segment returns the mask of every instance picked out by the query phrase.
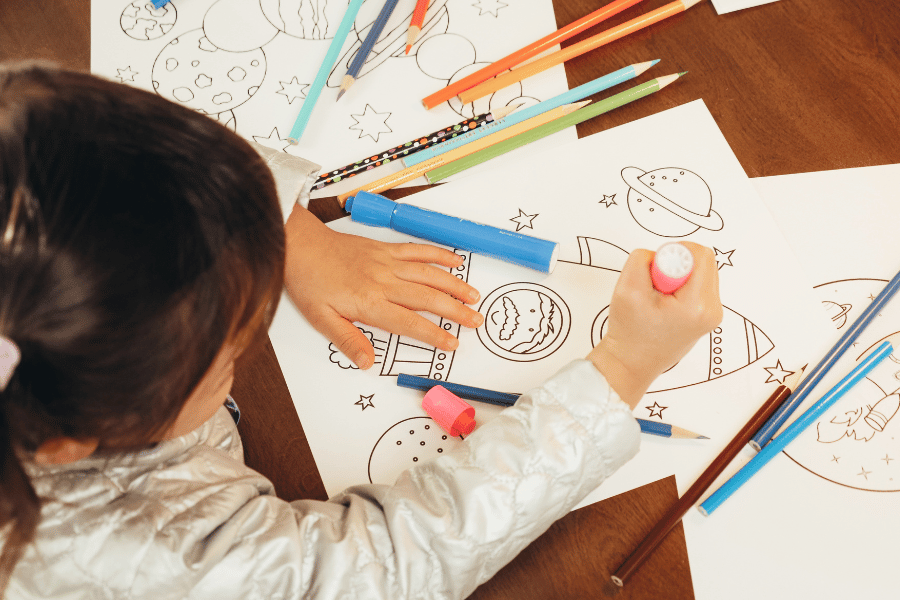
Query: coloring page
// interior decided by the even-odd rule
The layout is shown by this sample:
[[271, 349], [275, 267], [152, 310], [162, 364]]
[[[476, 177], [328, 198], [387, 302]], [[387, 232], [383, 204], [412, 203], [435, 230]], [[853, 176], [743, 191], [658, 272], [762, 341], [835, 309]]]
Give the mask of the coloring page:
[[[893, 597], [900, 521], [894, 517], [900, 509], [900, 417], [897, 413], [900, 364], [896, 352], [851, 390], [708, 519], [692, 509], [684, 520], [696, 598], [807, 598], [828, 599]], [[812, 368], [900, 269], [895, 230], [900, 216], [896, 187], [900, 164], [752, 179], [754, 185], [782, 230], [827, 318], [828, 341], [824, 347], [809, 357]], [[900, 303], [895, 299], [886, 304], [794, 414], [800, 414], [847, 374], [871, 348], [886, 339], [900, 345]], [[747, 448], [720, 482], [754, 454]]]
[[[709, 436], [710, 440], [675, 440], [643, 435], [640, 454], [600, 487], [586, 502], [596, 501], [675, 473], [682, 492], [784, 379], [803, 365], [823, 341], [828, 320], [799, 271], [795, 259], [701, 100], [545, 152], [529, 155], [509, 167], [433, 188], [405, 199], [408, 203], [560, 243], [558, 264], [550, 275], [460, 250], [467, 260], [455, 271], [482, 293], [477, 307], [487, 321], [475, 331], [448, 321], [439, 324], [461, 339], [456, 352], [443, 352], [415, 341], [361, 325], [376, 347], [376, 365], [361, 372], [303, 320], [285, 296], [269, 334], [329, 495], [360, 482], [391, 483], [404, 468], [463, 444], [438, 428], [421, 408], [422, 392], [396, 387], [396, 375], [404, 373], [513, 393], [532, 389], [573, 359], [583, 358], [603, 336], [612, 288], [629, 252], [638, 247], [655, 249], [665, 242], [686, 239], [715, 248], [725, 315], [721, 325], [702, 339], [682, 361], [660, 377], [633, 413], [638, 417], [672, 424]], [[337, 230], [389, 241], [414, 241], [411, 237], [341, 219], [328, 224]], [[488, 422], [501, 408], [474, 402], [477, 423]], [[771, 290], [783, 290], [776, 300]]]
[[[148, 0], [92, 0], [91, 72], [142, 88], [214, 118], [246, 138], [317, 163], [327, 172], [512, 103], [524, 108], [568, 90], [562, 65], [463, 107], [456, 98], [427, 112], [420, 99], [557, 29], [551, 0], [500, 2], [493, 0], [431, 0], [419, 37], [406, 55], [407, 31], [416, 0], [400, 0], [351, 89], [336, 103], [337, 91], [349, 65], [385, 2], [368, 0], [362, 6], [313, 112], [310, 123], [298, 144], [290, 145], [288, 136], [350, 0], [174, 0], [156, 10]], [[575, 129], [569, 128], [527, 151], [576, 139]]]
[[720, 15], [736, 11], [759, 6], [777, 1], [778, 0], [711, 0], [718, 14]]

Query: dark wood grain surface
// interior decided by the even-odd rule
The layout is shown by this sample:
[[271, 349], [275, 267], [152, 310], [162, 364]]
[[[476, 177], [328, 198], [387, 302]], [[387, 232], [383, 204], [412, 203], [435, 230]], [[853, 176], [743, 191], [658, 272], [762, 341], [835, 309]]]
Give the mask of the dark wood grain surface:
[[[894, 0], [785, 0], [720, 16], [709, 2], [566, 63], [569, 87], [575, 87], [631, 63], [660, 58], [657, 75], [687, 70], [690, 74], [662, 92], [577, 126], [582, 137], [697, 99], [703, 99], [747, 174], [753, 177], [895, 163], [900, 163], [900, 4]], [[623, 590], [609, 588], [609, 576], [677, 497], [673, 477], [570, 513], [471, 597], [479, 599], [618, 598], [693, 598], [688, 557], [680, 524]], [[234, 393], [242, 408], [241, 430], [248, 464], [271, 479], [282, 499], [327, 497], [271, 345], [239, 364]], [[90, 70], [90, 0], [0, 0], [0, 61], [30, 58], [48, 59], [74, 69]], [[555, 0], [557, 22], [560, 27], [605, 5], [609, 0]], [[606, 22], [604, 29], [664, 5], [668, 0], [647, 0]], [[343, 216], [334, 199], [313, 200], [310, 208], [325, 222]], [[389, 194], [396, 199], [419, 190], [407, 189]], [[566, 43], [574, 43], [595, 32], [588, 32]]]

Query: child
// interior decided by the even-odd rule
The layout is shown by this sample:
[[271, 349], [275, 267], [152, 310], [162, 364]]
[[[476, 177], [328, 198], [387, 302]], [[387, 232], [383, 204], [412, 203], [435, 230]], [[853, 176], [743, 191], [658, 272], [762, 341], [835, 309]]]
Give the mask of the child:
[[[264, 333], [279, 299], [285, 264], [285, 235], [271, 174], [249, 145], [214, 121], [148, 93], [83, 74], [32, 66], [0, 67], [0, 547], [0, 580], [7, 598], [464, 598], [637, 452], [639, 432], [630, 412], [655, 377], [676, 362], [721, 319], [716, 265], [710, 250], [688, 243], [697, 263], [691, 280], [672, 297], [656, 293], [649, 282], [650, 251], [633, 252], [614, 291], [608, 334], [585, 360], [577, 360], [471, 435], [461, 449], [404, 472], [394, 485], [360, 485], [326, 502], [279, 500], [267, 479], [244, 466], [237, 429], [223, 404], [231, 385], [234, 360]], [[473, 319], [452, 296], [471, 299], [471, 290], [447, 281], [441, 268], [418, 263], [452, 264], [451, 253], [425, 246], [409, 251], [348, 236], [335, 240], [322, 224], [297, 207], [288, 225], [288, 282], [298, 306], [323, 329], [353, 346], [349, 320], [370, 317], [433, 335], [403, 311], [422, 309]], [[359, 259], [324, 269], [298, 255], [326, 256], [336, 240]], [[355, 308], [359, 271], [371, 275], [362, 309]]]

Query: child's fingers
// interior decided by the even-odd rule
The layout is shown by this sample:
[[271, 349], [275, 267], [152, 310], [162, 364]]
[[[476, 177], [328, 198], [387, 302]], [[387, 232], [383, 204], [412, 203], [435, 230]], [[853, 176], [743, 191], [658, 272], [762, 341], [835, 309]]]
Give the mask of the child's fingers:
[[385, 297], [387, 301], [414, 311], [424, 311], [448, 319], [465, 326], [474, 328], [482, 325], [483, 319], [479, 312], [470, 308], [448, 295], [430, 286], [404, 282], [400, 282], [385, 290]]
[[648, 293], [652, 288], [652, 282], [650, 278], [650, 267], [655, 253], [645, 249], [635, 249], [629, 254], [616, 285], [621, 290], [632, 290], [642, 293]]
[[463, 257], [453, 252], [430, 244], [403, 243], [401, 244], [392, 244], [392, 252], [395, 257], [402, 260], [431, 263], [449, 267], [456, 267], [461, 265], [463, 261]]
[[480, 294], [475, 288], [446, 270], [429, 264], [413, 262], [400, 263], [394, 274], [404, 281], [417, 284], [438, 290], [453, 297], [464, 303], [471, 304], [479, 300]]
[[369, 340], [356, 325], [336, 313], [329, 311], [328, 313], [310, 319], [310, 323], [336, 346], [362, 370], [368, 369], [374, 362], [374, 350]]
[[458, 339], [447, 331], [431, 321], [419, 315], [413, 307], [407, 308], [399, 304], [388, 301], [369, 308], [366, 312], [366, 322], [399, 335], [408, 337], [443, 350], [452, 351], [458, 347]]

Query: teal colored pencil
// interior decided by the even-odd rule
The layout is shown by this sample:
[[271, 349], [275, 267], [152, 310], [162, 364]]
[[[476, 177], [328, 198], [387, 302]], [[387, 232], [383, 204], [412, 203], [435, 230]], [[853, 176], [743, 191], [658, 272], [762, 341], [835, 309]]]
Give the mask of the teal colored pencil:
[[659, 91], [685, 74], [679, 73], [657, 78], [580, 109], [553, 121], [520, 134], [427, 172], [426, 177], [432, 184], [490, 159], [537, 140]]
[[697, 509], [707, 517], [773, 458], [803, 431], [815, 422], [848, 391], [891, 354], [893, 348], [890, 342], [885, 341], [873, 352], [786, 429], [762, 448], [753, 458], [702, 503]]
[[659, 60], [646, 62], [630, 65], [532, 106], [518, 111], [493, 123], [443, 142], [428, 149], [402, 159], [404, 166], [409, 167], [429, 159], [465, 144], [533, 117], [560, 106], [576, 102], [596, 93], [603, 91], [621, 83], [637, 77], [659, 62]]
[[365, 0], [352, 0], [349, 5], [331, 43], [321, 66], [302, 106], [299, 114], [289, 134], [288, 139], [291, 144], [297, 144], [304, 132], [316, 103], [327, 81], [329, 74], [338, 60], [339, 53], [362, 5]]

